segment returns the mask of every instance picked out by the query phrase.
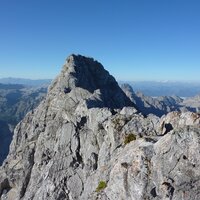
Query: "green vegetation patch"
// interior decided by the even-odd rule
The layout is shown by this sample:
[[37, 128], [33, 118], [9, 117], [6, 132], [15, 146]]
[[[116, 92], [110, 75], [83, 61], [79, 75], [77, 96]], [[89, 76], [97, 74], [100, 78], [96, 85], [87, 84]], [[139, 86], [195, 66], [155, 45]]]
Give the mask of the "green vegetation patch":
[[125, 145], [131, 142], [132, 141], [136, 140], [136, 136], [134, 134], [130, 134], [126, 136], [125, 135], [124, 143]]
[[96, 187], [96, 192], [99, 192], [107, 187], [107, 183], [104, 181], [100, 181], [97, 188]]

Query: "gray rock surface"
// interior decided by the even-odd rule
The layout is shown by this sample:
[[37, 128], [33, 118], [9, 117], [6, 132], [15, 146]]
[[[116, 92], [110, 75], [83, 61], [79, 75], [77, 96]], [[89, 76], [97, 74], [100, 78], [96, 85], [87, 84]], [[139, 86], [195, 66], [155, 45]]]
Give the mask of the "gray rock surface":
[[[166, 199], [180, 200], [199, 199], [200, 179], [200, 165], [199, 160], [200, 134], [199, 121], [191, 120], [189, 124], [185, 121], [181, 123], [182, 118], [187, 119], [190, 114], [181, 117], [178, 113], [175, 121], [181, 121], [173, 125], [173, 116], [160, 119], [154, 115], [142, 116], [122, 91], [112, 76], [105, 70], [101, 64], [92, 59], [81, 56], [71, 55], [66, 61], [61, 73], [50, 86], [46, 99], [33, 111], [28, 113], [22, 121], [16, 127], [8, 156], [0, 170], [0, 199], [19, 200], [92, 200], [121, 200]], [[171, 129], [162, 134], [166, 124], [170, 122], [172, 125]]]
[[195, 95], [197, 96], [187, 98], [185, 99], [184, 100], [182, 103], [183, 106], [191, 108], [195, 111], [199, 113], [200, 113], [200, 95]]

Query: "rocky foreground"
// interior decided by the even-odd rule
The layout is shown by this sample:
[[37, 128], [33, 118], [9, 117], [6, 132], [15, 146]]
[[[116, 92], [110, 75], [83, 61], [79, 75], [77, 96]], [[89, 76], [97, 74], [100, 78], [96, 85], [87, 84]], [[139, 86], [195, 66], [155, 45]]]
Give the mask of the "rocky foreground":
[[172, 112], [161, 118], [154, 115], [143, 115], [120, 88], [114, 78], [105, 70], [101, 64], [91, 58], [81, 56], [71, 55], [66, 61], [60, 74], [51, 85], [46, 98], [34, 111], [28, 113], [22, 121], [16, 127], [8, 156], [0, 170], [0, 200], [95, 200], [99, 199], [106, 200], [161, 200], [200, 200], [200, 117], [197, 113], [187, 112]]

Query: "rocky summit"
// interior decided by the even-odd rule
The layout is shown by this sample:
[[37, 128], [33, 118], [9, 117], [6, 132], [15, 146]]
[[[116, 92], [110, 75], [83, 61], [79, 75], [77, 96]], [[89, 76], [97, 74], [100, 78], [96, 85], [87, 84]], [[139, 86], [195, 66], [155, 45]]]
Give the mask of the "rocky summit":
[[36, 109], [28, 113], [15, 129], [13, 138], [8, 156], [0, 169], [0, 200], [115, 200], [181, 200], [200, 200], [200, 115], [192, 112], [172, 112], [160, 118], [152, 114], [148, 115], [143, 115], [120, 88], [115, 80], [103, 67], [100, 63], [90, 58], [78, 55], [71, 55], [67, 59], [60, 74], [49, 87], [47, 96]]

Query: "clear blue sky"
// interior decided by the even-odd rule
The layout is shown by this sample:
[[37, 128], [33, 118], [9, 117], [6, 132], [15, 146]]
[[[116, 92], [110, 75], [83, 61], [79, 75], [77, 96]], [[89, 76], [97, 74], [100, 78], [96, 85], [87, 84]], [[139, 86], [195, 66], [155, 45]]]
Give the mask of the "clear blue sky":
[[67, 56], [72, 53], [81, 54], [93, 57], [101, 62], [107, 70], [119, 80], [200, 80], [200, 0], [87, 0], [0, 0], [0, 77], [7, 77], [46, 78], [54, 78], [59, 72]]

